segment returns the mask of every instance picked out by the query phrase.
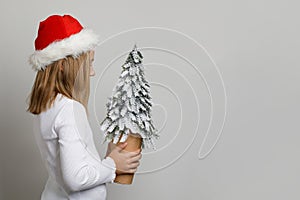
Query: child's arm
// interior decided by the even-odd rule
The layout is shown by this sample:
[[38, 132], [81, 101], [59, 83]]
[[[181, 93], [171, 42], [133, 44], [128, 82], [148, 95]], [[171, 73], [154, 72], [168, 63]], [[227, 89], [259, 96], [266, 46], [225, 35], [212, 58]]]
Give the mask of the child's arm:
[[104, 183], [112, 183], [115, 178], [116, 166], [114, 161], [112, 158], [108, 157], [102, 160], [97, 160], [87, 149], [86, 145], [90, 145], [85, 143], [82, 138], [86, 136], [87, 137], [93, 133], [83, 130], [88, 130], [89, 125], [84, 106], [78, 102], [72, 100], [71, 102], [67, 102], [63, 109], [56, 119], [56, 124], [55, 129], [58, 135], [59, 150], [60, 152], [60, 166], [64, 183], [67, 188], [72, 191], [77, 191], [91, 188]]

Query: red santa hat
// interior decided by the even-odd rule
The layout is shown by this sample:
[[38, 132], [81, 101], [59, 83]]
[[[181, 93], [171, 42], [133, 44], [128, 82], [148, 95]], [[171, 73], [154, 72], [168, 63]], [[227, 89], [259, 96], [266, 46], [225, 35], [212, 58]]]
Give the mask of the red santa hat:
[[52, 15], [45, 20], [41, 22], [40, 21], [37, 38], [35, 40], [35, 51], [29, 58], [29, 62], [36, 71], [45, 69], [46, 66], [54, 62], [67, 56], [71, 55], [75, 57], [79, 55], [84, 52], [86, 52], [95, 48], [99, 42], [98, 36], [90, 29], [84, 28], [76, 19], [69, 15], [65, 15], [61, 16], [57, 15]]

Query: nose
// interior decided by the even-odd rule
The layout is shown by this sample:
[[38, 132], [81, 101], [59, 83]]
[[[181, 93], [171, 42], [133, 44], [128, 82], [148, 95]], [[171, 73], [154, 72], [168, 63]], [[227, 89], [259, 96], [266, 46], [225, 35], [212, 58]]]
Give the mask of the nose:
[[94, 76], [95, 75], [95, 71], [93, 67], [90, 67], [90, 76]]

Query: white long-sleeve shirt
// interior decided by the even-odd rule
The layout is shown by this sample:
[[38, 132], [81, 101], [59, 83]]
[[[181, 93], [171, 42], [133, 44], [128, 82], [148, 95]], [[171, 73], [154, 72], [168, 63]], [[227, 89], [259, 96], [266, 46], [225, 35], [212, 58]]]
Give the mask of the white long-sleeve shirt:
[[34, 116], [34, 130], [38, 145], [49, 175], [47, 182], [41, 195], [41, 200], [106, 200], [106, 183], [112, 183], [115, 178], [116, 165], [112, 158], [107, 157], [101, 161], [98, 153], [95, 147], [93, 136], [84, 106], [80, 103], [74, 100], [68, 98], [59, 93], [56, 98], [52, 107], [46, 111]]

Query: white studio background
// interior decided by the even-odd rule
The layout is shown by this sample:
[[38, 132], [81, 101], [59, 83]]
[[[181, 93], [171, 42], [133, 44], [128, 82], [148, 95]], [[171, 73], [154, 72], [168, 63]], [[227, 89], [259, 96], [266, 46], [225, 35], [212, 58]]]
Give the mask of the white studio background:
[[[265, 200], [300, 199], [300, 144], [299, 125], [300, 75], [299, 62], [300, 40], [299, 2], [290, 0], [286, 1], [257, 0], [203, 1], [102, 1], [89, 0], [85, 1], [45, 0], [12, 1], [1, 2], [1, 81], [0, 86], [1, 90], [0, 199], [11, 200], [17, 199], [32, 200], [38, 199], [47, 178], [47, 173], [39, 154], [32, 130], [32, 116], [26, 112], [26, 100], [32, 86], [35, 74], [27, 62], [28, 57], [33, 51], [33, 42], [35, 38], [39, 21], [52, 14], [72, 14], [84, 25], [94, 29], [105, 43], [96, 51], [95, 62], [97, 77], [91, 81], [92, 95], [90, 99], [90, 108], [93, 112], [91, 124], [99, 152], [103, 158], [107, 146], [101, 144], [102, 138], [98, 123], [104, 116], [106, 99], [110, 94], [120, 72], [120, 66], [124, 60], [124, 52], [129, 51], [135, 42], [144, 49], [147, 79], [152, 82], [151, 89], [154, 101], [153, 120], [161, 130], [162, 138], [158, 143], [159, 148], [167, 144], [165, 149], [153, 154], [146, 149], [133, 185], [125, 186], [114, 184], [108, 185], [108, 199], [138, 200], [167, 199], [240, 200]], [[211, 114], [210, 100], [204, 82], [180, 56], [192, 61], [204, 77], [211, 90], [214, 108], [214, 117], [211, 132], [203, 149], [207, 152], [217, 138], [224, 114], [226, 110], [226, 122], [219, 141], [211, 153], [203, 159], [199, 159], [199, 150], [204, 138]], [[214, 61], [218, 68], [213, 63], [203, 49], [181, 35], [165, 29], [176, 30], [191, 37], [204, 47]], [[140, 29], [122, 34], [108, 40], [112, 36], [123, 31], [143, 27], [159, 27], [163, 29]], [[218, 69], [224, 82], [226, 94], [221, 85], [215, 69]], [[198, 131], [196, 127], [199, 112], [201, 117]], [[169, 165], [167, 164], [182, 153], [181, 157]], [[177, 136], [172, 144], [168, 144], [169, 139]], [[197, 93], [195, 100], [191, 88]], [[180, 52], [175, 56], [170, 51]], [[198, 104], [201, 112], [196, 109]]]

